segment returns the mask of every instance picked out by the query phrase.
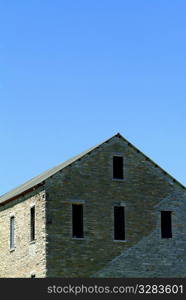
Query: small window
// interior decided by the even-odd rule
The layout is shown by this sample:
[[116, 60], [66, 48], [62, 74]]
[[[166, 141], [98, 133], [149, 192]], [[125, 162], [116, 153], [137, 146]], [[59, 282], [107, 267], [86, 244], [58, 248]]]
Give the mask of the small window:
[[15, 225], [15, 218], [13, 215], [10, 219], [10, 249], [13, 249], [15, 246], [14, 239], [14, 235], [15, 227], [14, 229]]
[[113, 156], [113, 178], [116, 179], [122, 179], [124, 178], [123, 173], [123, 157], [121, 156]]
[[171, 213], [173, 212], [169, 211], [161, 211], [161, 234], [162, 238], [172, 238], [172, 226]]
[[31, 278], [35, 278], [37, 276], [35, 274], [31, 274]]
[[72, 207], [72, 234], [73, 238], [82, 238], [84, 237], [83, 228], [83, 205], [81, 204], [73, 204]]
[[115, 206], [114, 209], [114, 240], [125, 240], [125, 208], [122, 206]]
[[34, 241], [35, 239], [35, 206], [33, 206], [32, 208], [31, 206], [30, 213], [30, 237], [31, 241]]

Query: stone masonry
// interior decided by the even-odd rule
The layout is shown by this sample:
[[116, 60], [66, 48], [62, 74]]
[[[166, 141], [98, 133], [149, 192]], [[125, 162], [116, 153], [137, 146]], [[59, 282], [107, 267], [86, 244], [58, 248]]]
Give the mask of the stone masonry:
[[[29, 277], [34, 274], [38, 277], [168, 277], [184, 277], [186, 273], [186, 222], [185, 218], [186, 212], [186, 202], [185, 187], [178, 182], [127, 141], [119, 134], [118, 134], [104, 142], [63, 164], [42, 174], [28, 184], [29, 190], [24, 186], [18, 191], [11, 193], [11, 198], [7, 195], [0, 197], [0, 277]], [[122, 241], [114, 241], [114, 205], [121, 205], [125, 207], [125, 225], [126, 239]], [[83, 204], [84, 238], [72, 238], [72, 204]], [[171, 239], [162, 239], [160, 232], [160, 210], [172, 210], [172, 227], [173, 235]], [[112, 179], [113, 159], [115, 155], [122, 156], [124, 161], [124, 179]], [[36, 237], [35, 241], [30, 242], [30, 207], [34, 202], [36, 210]], [[11, 213], [15, 215], [15, 249], [10, 250], [9, 243], [9, 230]]]
[[[186, 195], [182, 194], [182, 190], [177, 190], [176, 193], [169, 196], [161, 201], [158, 205], [154, 207], [154, 214], [157, 220], [157, 224], [155, 228], [151, 233], [140, 240], [137, 244], [125, 251], [115, 258], [102, 269], [92, 276], [94, 277], [137, 277], [156, 277], [154, 278], [163, 277], [167, 278], [172, 277], [178, 278], [181, 277], [186, 278], [186, 233], [185, 229], [186, 217]], [[173, 210], [173, 239], [161, 239], [160, 226], [160, 217], [159, 210]]]
[[[46, 277], [46, 236], [45, 213], [46, 213], [45, 206], [45, 191], [40, 188], [30, 193], [20, 196], [16, 199], [0, 207], [0, 277], [31, 277], [32, 274], [37, 274], [37, 277]], [[30, 243], [30, 233], [29, 229], [30, 225], [30, 209], [31, 205], [35, 205], [37, 213], [36, 214], [36, 240]], [[10, 233], [10, 216], [15, 216], [15, 248], [10, 250], [9, 237]]]

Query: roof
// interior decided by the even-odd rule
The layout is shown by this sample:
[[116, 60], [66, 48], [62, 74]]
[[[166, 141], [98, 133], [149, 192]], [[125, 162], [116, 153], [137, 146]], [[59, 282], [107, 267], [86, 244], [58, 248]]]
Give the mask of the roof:
[[70, 165], [83, 157], [87, 154], [94, 150], [105, 143], [116, 137], [122, 138], [130, 146], [140, 153], [154, 165], [154, 166], [159, 168], [165, 174], [169, 176], [172, 180], [176, 182], [185, 189], [185, 188], [180, 182], [175, 179], [149, 158], [139, 150], [133, 145], [126, 140], [120, 133], [116, 134], [110, 138], [98, 144], [79, 154], [52, 168], [51, 168], [37, 176], [28, 181], [14, 189], [5, 194], [0, 197], [0, 205], [5, 203], [6, 202], [14, 199], [18, 196], [22, 194], [43, 183], [46, 179], [50, 177], [59, 171]]
[[45, 180], [53, 175], [59, 171], [63, 169], [71, 164], [84, 156], [101, 145], [113, 138], [114, 136], [102, 142], [75, 156], [56, 166], [52, 168], [51, 168], [37, 176], [33, 178], [21, 185], [14, 189], [0, 196], [0, 204], [1, 204], [11, 199], [16, 197], [21, 194], [37, 186], [45, 181]]

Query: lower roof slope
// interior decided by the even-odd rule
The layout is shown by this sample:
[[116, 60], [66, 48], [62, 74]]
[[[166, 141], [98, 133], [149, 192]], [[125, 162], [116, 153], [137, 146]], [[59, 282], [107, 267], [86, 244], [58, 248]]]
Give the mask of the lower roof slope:
[[53, 175], [59, 171], [63, 169], [71, 164], [84, 156], [90, 152], [106, 142], [112, 138], [111, 136], [111, 138], [106, 140], [106, 141], [100, 143], [93, 147], [92, 147], [85, 151], [75, 156], [56, 166], [52, 168], [51, 168], [37, 176], [31, 179], [23, 184], [12, 190], [6, 193], [0, 197], [0, 204], [23, 193], [28, 190], [40, 184]]

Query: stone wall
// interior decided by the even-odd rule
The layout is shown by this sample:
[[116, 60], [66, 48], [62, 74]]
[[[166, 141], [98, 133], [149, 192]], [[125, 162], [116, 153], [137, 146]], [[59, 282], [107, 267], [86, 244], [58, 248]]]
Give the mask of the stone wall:
[[[182, 189], [177, 188], [175, 192], [164, 199], [156, 206], [154, 208], [154, 214], [156, 217], [157, 223], [155, 229], [148, 235], [143, 238], [135, 245], [127, 250], [122, 252], [122, 254], [115, 258], [100, 271], [93, 275], [93, 277], [135, 277], [151, 277], [155, 278], [162, 277], [168, 278], [171, 277], [173, 278], [186, 277], [186, 193], [184, 193]], [[162, 239], [160, 229], [160, 210], [168, 210], [172, 211], [172, 238], [168, 239]]]
[[[35, 274], [38, 277], [46, 277], [46, 247], [45, 204], [45, 191], [40, 188], [32, 192], [20, 197], [0, 207], [0, 277], [10, 277], [14, 278], [19, 277], [31, 277], [31, 274]], [[30, 242], [30, 207], [35, 204], [36, 218], [36, 237], [35, 241]], [[15, 248], [10, 251], [10, 216], [15, 215]]]
[[[155, 212], [155, 206], [168, 196], [172, 195], [177, 189], [183, 189], [164, 172], [129, 144], [119, 137], [115, 137], [106, 143], [50, 178], [46, 181], [47, 213], [47, 276], [52, 277], [86, 277], [93, 276], [97, 271], [102, 269], [116, 257], [123, 253], [138, 243], [145, 237], [150, 235], [156, 229], [158, 216]], [[119, 204], [125, 205], [126, 215], [126, 241], [113, 241], [113, 206]], [[72, 238], [72, 203], [84, 203], [84, 221], [85, 237], [82, 239], [76, 239]], [[113, 180], [112, 175], [112, 158], [116, 153], [124, 156], [124, 164], [125, 180]]]
[[[49, 178], [42, 185], [33, 191], [29, 192], [6, 204], [0, 206], [0, 277], [29, 277], [34, 274], [38, 277], [159, 277], [171, 275], [171, 277], [184, 277], [186, 268], [185, 225], [186, 208], [185, 189], [130, 144], [117, 135], [94, 150]], [[73, 203], [82, 203], [84, 208], [84, 239], [72, 238], [72, 207]], [[114, 205], [125, 206], [125, 215], [126, 241], [114, 241]], [[160, 230], [160, 210], [173, 210], [173, 239], [161, 239]], [[113, 155], [122, 155], [124, 159], [124, 180], [116, 180], [112, 178], [112, 161]], [[35, 242], [30, 242], [30, 208], [34, 203], [36, 207], [36, 238]], [[13, 213], [15, 217], [15, 250], [10, 250], [9, 240], [10, 232], [10, 217]]]

